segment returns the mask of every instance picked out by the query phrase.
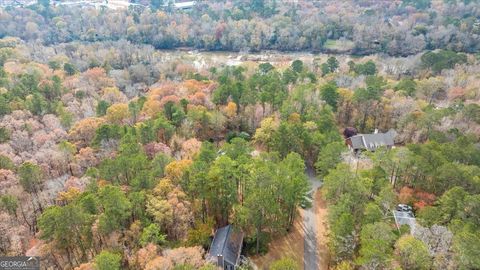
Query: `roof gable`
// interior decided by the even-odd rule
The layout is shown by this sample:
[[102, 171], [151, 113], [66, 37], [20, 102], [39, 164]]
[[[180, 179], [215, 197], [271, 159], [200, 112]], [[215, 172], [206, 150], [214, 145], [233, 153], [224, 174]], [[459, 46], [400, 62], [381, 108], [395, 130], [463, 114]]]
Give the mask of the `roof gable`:
[[383, 146], [394, 146], [394, 137], [396, 136], [396, 132], [393, 130], [389, 130], [388, 132], [384, 133], [364, 134], [360, 134], [353, 136], [350, 138], [352, 145], [352, 149], [366, 149], [371, 151]]
[[231, 264], [236, 265], [240, 254], [243, 242], [243, 233], [240, 231], [234, 229], [230, 224], [226, 226], [218, 229], [215, 234], [213, 241], [210, 248], [209, 255], [216, 258], [220, 255], [223, 256], [223, 259]]

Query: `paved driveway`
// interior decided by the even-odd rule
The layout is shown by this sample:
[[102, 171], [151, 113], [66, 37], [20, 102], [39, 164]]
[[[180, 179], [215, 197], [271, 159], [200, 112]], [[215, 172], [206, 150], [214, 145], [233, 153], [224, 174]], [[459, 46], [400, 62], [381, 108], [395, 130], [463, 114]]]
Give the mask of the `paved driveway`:
[[[304, 247], [304, 270], [315, 270], [319, 269], [319, 256], [317, 244], [317, 238], [316, 234], [317, 230], [316, 226], [315, 211], [316, 204], [314, 200], [311, 208], [305, 210], [304, 215], [304, 226], [305, 230]], [[321, 187], [322, 183], [320, 180], [315, 177], [313, 170], [307, 170], [307, 175], [313, 191], [316, 192]], [[315, 194], [313, 194], [311, 198], [315, 199]]]

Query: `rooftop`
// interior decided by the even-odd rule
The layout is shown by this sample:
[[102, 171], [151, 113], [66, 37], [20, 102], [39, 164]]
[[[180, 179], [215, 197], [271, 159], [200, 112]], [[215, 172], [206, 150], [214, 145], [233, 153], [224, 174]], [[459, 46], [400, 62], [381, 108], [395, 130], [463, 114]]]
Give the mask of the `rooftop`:
[[353, 136], [349, 138], [351, 141], [351, 145], [353, 149], [365, 149], [373, 152], [376, 148], [384, 146], [394, 146], [394, 139], [397, 133], [392, 129], [385, 133], [362, 134], [358, 134]]
[[396, 224], [398, 228], [402, 226], [403, 225], [408, 225], [410, 228], [411, 233], [413, 234], [416, 224], [416, 220], [412, 211], [402, 211], [394, 210], [393, 213]]
[[241, 251], [243, 242], [243, 234], [241, 231], [237, 230], [231, 225], [226, 226], [218, 229], [215, 234], [213, 241], [210, 248], [209, 255], [211, 259], [215, 259], [219, 256], [223, 256], [223, 260], [233, 265], [237, 265], [238, 260], [240, 256]]

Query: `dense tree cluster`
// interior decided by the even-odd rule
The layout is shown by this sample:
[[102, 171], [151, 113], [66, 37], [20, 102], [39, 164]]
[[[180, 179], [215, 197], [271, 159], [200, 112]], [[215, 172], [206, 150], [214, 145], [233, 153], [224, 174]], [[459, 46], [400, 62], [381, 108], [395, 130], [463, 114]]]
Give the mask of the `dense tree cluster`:
[[[309, 188], [304, 169], [312, 166], [324, 181], [323, 194], [329, 203], [330, 245], [336, 269], [384, 269], [394, 265], [409, 269], [470, 269], [478, 266], [478, 221], [480, 109], [478, 87], [479, 59], [470, 53], [478, 51], [477, 1], [386, 1], [382, 2], [336, 1], [209, 1], [200, 3], [191, 11], [182, 13], [153, 0], [151, 9], [101, 10], [70, 8], [40, 4], [25, 8], [0, 9], [0, 25], [0, 41], [0, 254], [15, 255], [28, 252], [41, 255], [48, 266], [61, 269], [213, 269], [204, 259], [213, 229], [231, 223], [245, 231], [245, 253], [266, 253], [269, 242], [291, 230], [299, 205], [305, 205]], [[339, 130], [354, 126], [362, 133], [396, 129], [398, 148], [358, 157], [348, 156]], [[347, 55], [261, 54], [186, 53], [154, 50], [187, 46], [210, 50], [303, 50], [370, 54], [380, 52], [388, 54], [361, 57]], [[420, 227], [413, 236], [405, 235], [405, 228], [394, 229], [390, 211], [398, 201], [414, 206]], [[295, 269], [299, 266], [286, 257], [272, 264], [270, 269]]]
[[[346, 261], [371, 269], [383, 269], [389, 266], [396, 256], [404, 269], [424, 269], [453, 267], [461, 269], [471, 269], [478, 262], [475, 253], [478, 247], [474, 244], [479, 233], [478, 222], [479, 186], [479, 151], [471, 139], [462, 135], [455, 138], [437, 138], [423, 144], [411, 144], [406, 147], [392, 150], [379, 150], [370, 155], [371, 164], [366, 168], [358, 169], [358, 161], [352, 166], [341, 162], [339, 153], [329, 146], [324, 149], [334, 157], [317, 161], [317, 167], [323, 174], [324, 162], [331, 162], [330, 165], [338, 164], [334, 170], [329, 170], [325, 178], [324, 194], [331, 204], [329, 211], [331, 249], [338, 263]], [[443, 248], [433, 242], [433, 236], [425, 233], [421, 227], [415, 229], [415, 237], [403, 235], [403, 227], [396, 231], [387, 222], [394, 222], [390, 213], [397, 202], [413, 205], [418, 216], [418, 222], [427, 228], [438, 226], [446, 226], [454, 238], [444, 238], [445, 243]], [[445, 260], [448, 255], [451, 259]]]
[[[25, 145], [11, 149], [19, 138], [6, 136], [3, 146], [7, 151], [1, 160], [4, 177], [11, 177], [5, 188], [14, 188], [16, 182], [28, 195], [18, 192], [1, 196], [1, 209], [27, 225], [32, 235], [37, 232], [42, 241], [42, 254], [49, 263], [58, 267], [95, 267], [99, 269], [112, 269], [137, 266], [138, 260], [125, 261], [127, 255], [117, 251], [121, 243], [128, 243], [128, 250], [139, 253], [150, 245], [171, 249], [176, 242], [189, 246], [208, 246], [212, 228], [234, 223], [248, 234], [246, 242], [251, 253], [265, 252], [267, 244], [272, 238], [285, 233], [292, 225], [309, 187], [304, 173], [306, 160], [313, 164], [320, 148], [332, 141], [339, 141], [332, 110], [318, 98], [311, 104], [305, 104], [301, 110], [310, 110], [309, 114], [301, 116], [294, 101], [289, 101], [291, 107], [279, 114], [288, 99], [287, 85], [295, 85], [298, 77], [311, 82], [312, 76], [299, 60], [288, 70], [295, 80], [285, 81], [286, 76], [271, 66], [268, 71], [261, 67], [246, 79], [246, 71], [240, 68], [225, 68], [212, 75], [212, 80], [201, 79], [159, 84], [145, 96], [129, 99], [114, 86], [103, 68], [94, 67], [80, 74], [69, 75], [68, 71], [58, 71], [58, 75], [50, 74], [52, 66], [27, 81], [32, 83], [27, 91], [38, 91], [43, 95], [46, 91], [36, 88], [51, 77], [57, 78], [62, 90], [56, 99], [69, 100], [63, 110], [51, 112], [28, 111], [28, 107], [14, 107], [10, 101], [6, 106], [11, 110], [3, 117], [2, 126], [5, 134], [25, 133], [26, 139], [34, 135], [34, 144], [27, 149]], [[152, 251], [152, 257], [144, 264], [147, 269], [156, 265], [190, 265], [196, 269], [206, 264], [201, 249], [174, 251], [197, 254], [198, 260], [182, 262], [170, 257], [168, 252]], [[44, 160], [23, 155], [19, 150], [27, 152], [46, 143], [62, 162], [58, 168], [45, 162], [52, 162], [51, 157]], [[253, 142], [247, 141], [257, 128], [269, 128], [259, 123], [264, 116], [278, 123], [267, 137], [257, 136]], [[52, 176], [71, 177], [54, 192], [46, 184]], [[16, 74], [7, 69], [7, 89], [17, 89]], [[20, 104], [28, 101], [28, 97], [20, 92], [8, 91]], [[71, 113], [72, 126], [61, 125], [59, 118], [65, 113]], [[75, 112], [78, 102], [89, 98], [87, 111]], [[39, 137], [37, 133], [48, 128], [60, 130], [46, 138]], [[270, 149], [259, 155], [254, 150], [256, 145]], [[325, 107], [319, 116], [313, 109], [319, 105]], [[308, 85], [307, 91], [316, 92], [314, 85]], [[281, 94], [275, 91], [278, 86], [284, 89]], [[238, 92], [232, 91], [231, 85], [236, 85]], [[79, 84], [78, 77], [89, 86]], [[25, 198], [31, 198], [27, 209]]]

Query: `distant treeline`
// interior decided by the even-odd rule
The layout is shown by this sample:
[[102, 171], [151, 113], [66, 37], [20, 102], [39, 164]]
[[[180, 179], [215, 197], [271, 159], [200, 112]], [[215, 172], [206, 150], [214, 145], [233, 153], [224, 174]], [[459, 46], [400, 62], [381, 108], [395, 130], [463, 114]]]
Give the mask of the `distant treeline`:
[[96, 9], [88, 7], [54, 6], [47, 0], [25, 8], [12, 8], [0, 9], [0, 37], [10, 36], [19, 37], [27, 41], [39, 41], [46, 45], [76, 41], [84, 41], [88, 42], [127, 39], [132, 42], [152, 45], [157, 49], [169, 49], [183, 47], [211, 50], [248, 51], [270, 50], [291, 51], [337, 52], [363, 55], [377, 53], [384, 53], [395, 56], [411, 55], [426, 50], [442, 49], [460, 52], [477, 53], [480, 47], [480, 9], [476, 0], [445, 0], [432, 5], [430, 0], [415, 1], [407, 0], [395, 3], [388, 1], [301, 1], [294, 3], [287, 1], [263, 0], [253, 0], [201, 1], [189, 11], [174, 10], [173, 5], [164, 5], [163, 1], [151, 1], [150, 8], [132, 6], [127, 10], [116, 10]]

